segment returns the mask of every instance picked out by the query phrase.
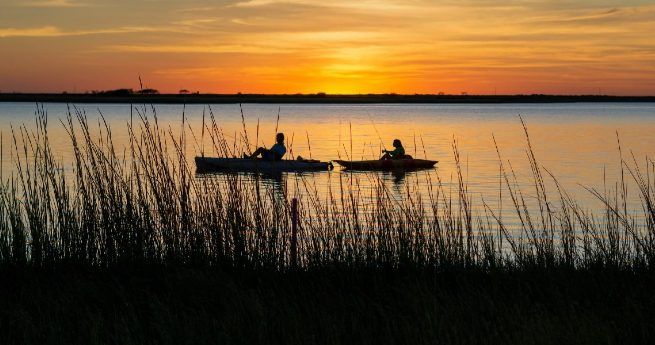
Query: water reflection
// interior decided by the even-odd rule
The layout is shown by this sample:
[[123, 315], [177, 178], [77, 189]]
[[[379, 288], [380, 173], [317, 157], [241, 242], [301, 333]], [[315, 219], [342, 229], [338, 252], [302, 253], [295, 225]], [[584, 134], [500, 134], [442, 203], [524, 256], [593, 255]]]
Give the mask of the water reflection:
[[326, 192], [320, 188], [321, 184], [317, 184], [316, 181], [322, 181], [326, 178], [329, 180], [330, 171], [287, 172], [275, 171], [249, 171], [239, 172], [218, 170], [209, 172], [197, 172], [195, 178], [199, 180], [208, 179], [215, 180], [221, 188], [227, 184], [237, 181], [258, 187], [267, 188], [273, 190], [276, 197], [281, 200], [302, 195], [310, 194], [319, 195]]
[[380, 170], [381, 171], [369, 170], [364, 171], [358, 170], [353, 170], [343, 169], [339, 171], [344, 174], [349, 174], [353, 176], [371, 176], [369, 175], [378, 176], [383, 182], [391, 182], [395, 187], [399, 187], [403, 185], [408, 177], [417, 176], [420, 172], [428, 173], [426, 172], [436, 171], [436, 167], [431, 168], [422, 168], [402, 169]]
[[[646, 156], [655, 156], [655, 104], [603, 104], [579, 103], [575, 104], [429, 105], [281, 105], [279, 125], [277, 121], [278, 104], [243, 105], [251, 147], [262, 146], [270, 147], [277, 127], [288, 135], [288, 158], [300, 156], [327, 161], [339, 158], [355, 160], [378, 158], [382, 142], [386, 143], [396, 138], [402, 139], [407, 153], [415, 157], [439, 160], [438, 169], [426, 171], [361, 173], [340, 171], [299, 174], [292, 173], [242, 174], [241, 178], [251, 181], [257, 181], [281, 194], [298, 193], [307, 184], [320, 194], [340, 189], [339, 183], [356, 183], [365, 191], [375, 187], [375, 183], [382, 182], [394, 194], [403, 197], [409, 185], [416, 186], [416, 193], [425, 193], [438, 175], [445, 185], [456, 183], [456, 166], [453, 157], [453, 141], [457, 140], [465, 180], [471, 193], [479, 196], [473, 205], [480, 205], [483, 197], [488, 204], [498, 203], [499, 163], [492, 136], [496, 139], [504, 161], [510, 161], [517, 176], [517, 183], [529, 200], [532, 189], [531, 172], [525, 153], [525, 138], [517, 115], [522, 114], [528, 126], [538, 162], [556, 176], [563, 187], [577, 200], [592, 209], [603, 205], [579, 185], [602, 188], [605, 178], [610, 184], [617, 180], [619, 168], [616, 132], [620, 135], [622, 147], [633, 152], [639, 162]], [[15, 172], [15, 163], [9, 153], [11, 125], [33, 126], [35, 105], [29, 103], [2, 103], [0, 107], [0, 123], [4, 152], [1, 164], [5, 177]], [[95, 109], [100, 109], [112, 128], [113, 141], [118, 153], [130, 145], [127, 124], [130, 120], [131, 105], [127, 104], [80, 105], [89, 111], [88, 117], [93, 123]], [[66, 104], [44, 104], [52, 124], [48, 131], [55, 158], [63, 162], [67, 170], [75, 158], [68, 135], [57, 123], [66, 116]], [[189, 140], [185, 148], [189, 167], [194, 168], [193, 157], [202, 151], [214, 157], [212, 137], [201, 134], [203, 112], [208, 106], [192, 105], [186, 107], [186, 127], [194, 130], [196, 140]], [[237, 151], [243, 144], [241, 116], [238, 105], [210, 105], [228, 141], [225, 145]], [[181, 124], [182, 104], [156, 105], [159, 125], [177, 135]], [[210, 178], [227, 180], [219, 174], [212, 174]]]
[[236, 181], [245, 181], [246, 183], [250, 183], [256, 186], [261, 186], [271, 188], [280, 199], [284, 199], [287, 189], [287, 178], [286, 174], [278, 171], [258, 172], [243, 172], [221, 171], [212, 171], [208, 172], [197, 172], [195, 176], [198, 180], [209, 179], [216, 180], [219, 184], [219, 186]]

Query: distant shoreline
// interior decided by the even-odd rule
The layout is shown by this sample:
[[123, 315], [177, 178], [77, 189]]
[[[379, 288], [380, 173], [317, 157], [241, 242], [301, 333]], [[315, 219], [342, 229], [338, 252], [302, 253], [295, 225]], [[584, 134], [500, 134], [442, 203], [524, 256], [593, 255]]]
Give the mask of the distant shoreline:
[[593, 95], [477, 95], [444, 95], [422, 94], [411, 95], [397, 94], [332, 95], [328, 94], [185, 94], [152, 94], [114, 95], [92, 94], [57, 94], [35, 93], [1, 93], [0, 102], [78, 103], [141, 103], [164, 104], [226, 104], [249, 103], [347, 104], [402, 103], [444, 103], [448, 104], [485, 103], [489, 104], [508, 103], [565, 103], [588, 102], [655, 102], [655, 96], [615, 96]]

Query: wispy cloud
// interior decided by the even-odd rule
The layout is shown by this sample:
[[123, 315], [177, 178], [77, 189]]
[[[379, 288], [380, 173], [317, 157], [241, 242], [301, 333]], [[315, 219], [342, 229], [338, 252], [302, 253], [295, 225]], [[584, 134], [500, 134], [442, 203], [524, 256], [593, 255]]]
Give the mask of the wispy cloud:
[[51, 26], [43, 26], [45, 27], [31, 28], [24, 28], [20, 29], [16, 28], [0, 28], [0, 38], [13, 37], [52, 37], [61, 36], [61, 32], [58, 28]]
[[[294, 1], [292, 0], [283, 1], [277, 0], [249, 0], [245, 1], [240, 1], [235, 3], [229, 6], [238, 7], [254, 7], [265, 6], [282, 3], [293, 3]], [[302, 3], [302, 1], [295, 1], [297, 3]]]
[[187, 45], [182, 45], [179, 44], [175, 45], [111, 45], [99, 49], [99, 51], [108, 52], [155, 53], [175, 53], [179, 54], [198, 53], [206, 54], [229, 53], [271, 54], [280, 53], [289, 54], [290, 50], [277, 47], [257, 45], [234, 44], [214, 45], [205, 44]]
[[393, 11], [415, 9], [426, 3], [411, 1], [375, 0], [361, 0], [357, 1], [335, 0], [331, 1], [311, 0], [247, 0], [236, 2], [226, 7], [237, 7], [248, 8], [267, 7], [285, 5], [291, 5], [317, 7], [330, 8], [346, 8], [373, 11], [379, 10], [386, 11]]
[[54, 26], [42, 26], [44, 27], [26, 28], [0, 28], [0, 38], [19, 37], [54, 37], [77, 36], [89, 35], [112, 34], [119, 34], [143, 32], [150, 32], [165, 31], [165, 28], [147, 27], [124, 27], [84, 30], [70, 30], [68, 31], [62, 30]]
[[86, 3], [81, 3], [76, 1], [70, 0], [44, 0], [40, 1], [26, 1], [20, 4], [21, 6], [28, 7], [80, 7], [86, 6], [90, 5]]
[[218, 21], [218, 19], [214, 18], [195, 18], [191, 19], [180, 20], [172, 22], [173, 25], [191, 26], [198, 27], [206, 26], [206, 25], [214, 23]]

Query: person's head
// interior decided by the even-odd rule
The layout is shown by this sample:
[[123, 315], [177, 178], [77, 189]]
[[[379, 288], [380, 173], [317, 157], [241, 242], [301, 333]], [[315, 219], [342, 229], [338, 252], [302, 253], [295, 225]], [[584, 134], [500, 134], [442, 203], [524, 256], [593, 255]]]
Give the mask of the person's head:
[[284, 143], [284, 134], [282, 133], [277, 133], [276, 138], [276, 142], [280, 144]]
[[393, 147], [401, 147], [402, 145], [400, 140], [398, 139], [394, 139], [393, 143]]

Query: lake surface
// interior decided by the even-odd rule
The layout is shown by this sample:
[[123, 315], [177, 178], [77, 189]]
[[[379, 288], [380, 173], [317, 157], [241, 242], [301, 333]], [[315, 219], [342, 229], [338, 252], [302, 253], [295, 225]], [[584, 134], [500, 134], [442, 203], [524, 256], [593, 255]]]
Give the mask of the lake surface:
[[[307, 174], [285, 174], [271, 179], [266, 184], [271, 188], [290, 188], [291, 193], [302, 193], [302, 185], [310, 181], [320, 195], [324, 195], [330, 187], [337, 188], [340, 180], [355, 184], [363, 192], [369, 191], [381, 180], [395, 199], [402, 200], [408, 193], [421, 193], [440, 179], [445, 186], [457, 182], [453, 143], [457, 143], [465, 179], [477, 209], [482, 205], [482, 199], [490, 205], [499, 204], [499, 160], [494, 143], [494, 137], [507, 168], [511, 166], [516, 173], [519, 185], [528, 199], [535, 196], [529, 163], [526, 154], [527, 145], [519, 114], [525, 120], [536, 158], [585, 209], [597, 210], [602, 206], [584, 187], [604, 188], [604, 181], [612, 188], [620, 173], [618, 135], [625, 159], [634, 157], [643, 168], [647, 156], [655, 157], [655, 103], [570, 103], [565, 104], [452, 104], [308, 105], [244, 104], [243, 111], [251, 147], [272, 145], [279, 111], [278, 131], [286, 133], [289, 158], [302, 157], [326, 160], [341, 158], [376, 159], [384, 147], [390, 149], [393, 138], [401, 139], [408, 154], [439, 161], [435, 169], [402, 174], [385, 172], [349, 173], [337, 167], [332, 171]], [[170, 127], [174, 135], [180, 132], [184, 110], [188, 143], [186, 150], [189, 159], [203, 151], [207, 157], [214, 155], [210, 138], [202, 135], [203, 110], [208, 118], [209, 106], [228, 140], [232, 140], [235, 147], [243, 147], [241, 110], [238, 105], [176, 105], [154, 105], [160, 127]], [[2, 133], [3, 155], [2, 168], [5, 178], [16, 171], [10, 155], [11, 131], [21, 125], [33, 130], [36, 105], [31, 103], [0, 103], [0, 129]], [[127, 125], [133, 113], [129, 104], [83, 104], [76, 107], [85, 111], [92, 124], [98, 124], [100, 111], [111, 125], [115, 147], [125, 147], [128, 141]], [[50, 142], [60, 160], [72, 163], [73, 155], [70, 141], [59, 120], [65, 118], [67, 110], [66, 104], [43, 104], [49, 119]], [[635, 211], [640, 211], [637, 192], [634, 188], [630, 195]], [[547, 183], [551, 192], [557, 192], [548, 177]], [[221, 179], [221, 174], [209, 177]]]

